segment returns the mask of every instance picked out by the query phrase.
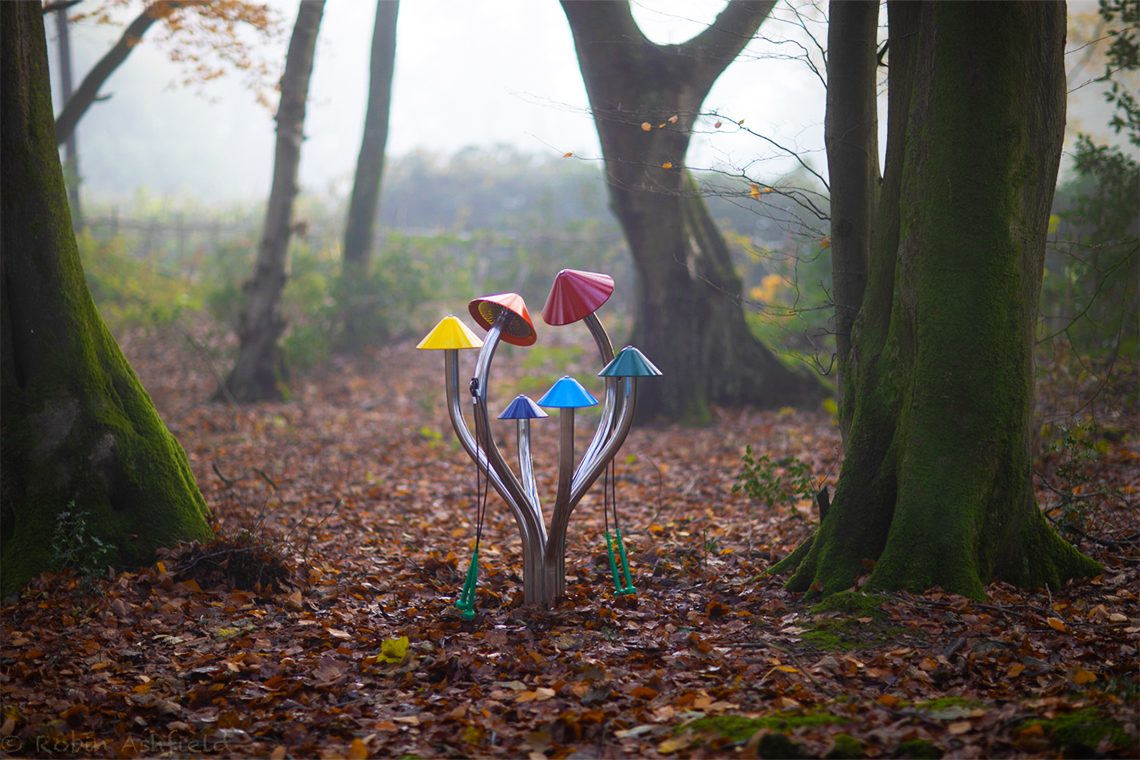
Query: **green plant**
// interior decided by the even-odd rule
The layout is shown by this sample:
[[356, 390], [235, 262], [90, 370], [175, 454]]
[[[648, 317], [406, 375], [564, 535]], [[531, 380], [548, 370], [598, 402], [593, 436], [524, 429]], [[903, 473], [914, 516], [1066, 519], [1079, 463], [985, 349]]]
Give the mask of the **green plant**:
[[800, 515], [794, 504], [801, 499], [813, 497], [817, 490], [810, 465], [791, 456], [773, 460], [766, 454], [755, 457], [749, 444], [742, 456], [742, 468], [732, 489], [733, 493], [743, 493], [750, 498], [769, 507], [791, 502], [791, 514]]
[[93, 534], [88, 525], [86, 512], [77, 511], [74, 501], [68, 503], [66, 511], [59, 514], [52, 540], [52, 563], [59, 570], [70, 569], [86, 583], [102, 574], [107, 565], [113, 563], [115, 552], [114, 548]]
[[[1100, 429], [1094, 425], [1081, 423], [1073, 430], [1059, 425], [1044, 448], [1038, 468], [1040, 484], [1058, 500], [1046, 506], [1046, 515], [1067, 539], [1075, 543], [1093, 536], [1111, 524], [1111, 519], [1106, 513], [1106, 507], [1126, 503], [1124, 492], [1104, 482], [1102, 468], [1095, 466], [1108, 450], [1108, 443]], [[1098, 537], [1093, 540], [1103, 543], [1113, 539]]]
[[123, 237], [117, 237], [104, 241], [95, 240], [88, 229], [76, 238], [87, 284], [104, 320], [112, 330], [133, 326], [164, 326], [172, 324], [185, 312], [199, 310], [202, 304], [201, 290], [189, 281], [166, 272], [161, 251], [150, 252], [143, 260], [128, 255]]

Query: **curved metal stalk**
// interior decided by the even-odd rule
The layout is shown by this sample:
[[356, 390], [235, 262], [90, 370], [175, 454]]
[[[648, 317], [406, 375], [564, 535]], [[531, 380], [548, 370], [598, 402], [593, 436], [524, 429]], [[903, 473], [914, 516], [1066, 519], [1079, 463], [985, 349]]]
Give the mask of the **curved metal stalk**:
[[584, 461], [580, 467], [569, 497], [569, 510], [574, 507], [601, 474], [623, 444], [632, 424], [637, 392], [637, 377], [627, 377], [618, 379], [624, 381], [623, 388], [619, 390], [619, 397], [622, 397], [622, 413], [613, 432], [593, 463], [588, 465]]
[[[615, 419], [620, 415], [620, 410], [623, 399], [616, 393], [616, 379], [606, 378], [605, 398], [601, 417], [594, 435], [582, 458], [579, 470], [587, 467], [587, 462], [593, 462], [598, 452], [603, 448], [613, 429]], [[604, 368], [615, 356], [609, 336], [595, 313], [591, 313], [583, 320], [593, 337], [601, 355]], [[576, 471], [574, 481], [579, 479]]]
[[540, 506], [537, 501], [532, 502], [501, 454], [491, 433], [487, 402], [490, 365], [504, 330], [514, 316], [509, 310], [503, 310], [489, 330], [477, 358], [475, 376], [478, 385], [475, 396], [475, 414], [479, 415], [484, 436], [482, 443], [491, 467], [500, 477], [526, 518], [530, 531], [522, 536], [524, 548], [524, 597], [528, 603], [537, 603], [544, 607], [549, 605], [550, 599], [542, 581], [543, 559], [547, 546], [545, 525]]
[[[532, 507], [514, 476], [498, 456], [501, 467], [496, 467], [494, 457], [498, 452], [493, 443], [493, 436], [487, 435], [483, 441], [477, 442], [467, 425], [462, 409], [459, 388], [458, 351], [448, 348], [445, 352], [445, 384], [449, 416], [460, 443], [512, 511], [522, 540], [524, 575], [524, 596], [527, 602], [544, 604], [545, 595], [535, 583], [535, 578], [540, 578], [545, 544], [545, 527], [539, 511], [536, 519], [537, 505]], [[486, 375], [480, 380], [482, 413], [480, 421], [486, 430]], [[480, 403], [475, 403], [475, 414], [480, 414]], [[499, 330], [495, 330], [494, 342], [497, 342]]]

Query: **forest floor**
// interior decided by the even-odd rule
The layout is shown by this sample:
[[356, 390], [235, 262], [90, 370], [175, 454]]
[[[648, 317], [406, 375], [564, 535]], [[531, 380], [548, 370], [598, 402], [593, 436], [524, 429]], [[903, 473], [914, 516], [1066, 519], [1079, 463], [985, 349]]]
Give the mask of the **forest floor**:
[[[818, 484], [834, 488], [842, 455], [837, 428], [827, 411], [719, 411], [710, 428], [634, 428], [616, 460], [616, 492], [636, 595], [615, 595], [606, 556], [600, 482], [576, 509], [569, 528], [566, 596], [549, 612], [522, 605], [520, 540], [512, 517], [492, 491], [481, 539], [477, 616], [468, 622], [455, 607], [476, 532], [475, 467], [455, 441], [443, 402], [443, 359], [402, 344], [361, 359], [334, 359], [325, 370], [294, 379], [294, 401], [241, 408], [207, 402], [217, 383], [206, 354], [181, 337], [140, 333], [119, 335], [124, 350], [187, 453], [219, 534], [211, 544], [172, 549], [157, 565], [106, 575], [44, 574], [2, 608], [0, 757], [526, 757], [530, 758], [707, 757], [1137, 757], [1140, 714], [1140, 618], [1137, 538], [1140, 447], [1135, 429], [1089, 442], [1084, 459], [1044, 453], [1036, 464], [1040, 500], [1057, 519], [1076, 520], [1085, 537], [1079, 547], [1104, 565], [1104, 574], [1053, 590], [991, 585], [984, 603], [939, 591], [864, 596], [857, 588], [822, 604], [787, 590], [764, 570], [808, 537], [818, 516], [809, 500], [763, 507], [734, 492], [744, 448], [810, 463]], [[596, 360], [584, 346], [500, 350], [493, 372], [492, 408], [523, 391], [535, 397], [564, 373], [592, 377]], [[535, 422], [535, 458], [540, 491], [549, 500], [556, 487], [557, 422]], [[513, 430], [494, 428], [513, 453]]]

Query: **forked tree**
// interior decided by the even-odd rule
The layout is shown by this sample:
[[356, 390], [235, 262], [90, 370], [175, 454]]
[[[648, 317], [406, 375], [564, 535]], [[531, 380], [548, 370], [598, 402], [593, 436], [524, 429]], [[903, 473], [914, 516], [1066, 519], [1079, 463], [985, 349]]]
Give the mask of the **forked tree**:
[[708, 28], [681, 45], [658, 45], [646, 38], [634, 19], [628, 2], [562, 1], [572, 31], [579, 63], [602, 148], [611, 206], [625, 234], [635, 264], [635, 313], [631, 340], [664, 372], [660, 382], [646, 388], [638, 404], [639, 417], [698, 423], [710, 419], [710, 405], [788, 405], [824, 395], [818, 378], [789, 369], [751, 334], [742, 305], [743, 286], [727, 246], [699, 192], [683, 168], [692, 130], [705, 98], [718, 77], [748, 43], [775, 3], [771, 0], [732, 0]]
[[[104, 563], [121, 567], [151, 563], [156, 548], [186, 540], [208, 540], [211, 535], [207, 510], [181, 446], [166, 428], [93, 303], [85, 281], [72, 228], [54, 130], [44, 26], [39, 2], [0, 2], [0, 119], [2, 123], [0, 191], [0, 371], [4, 409], [0, 424], [0, 573], [4, 595], [18, 589], [37, 574], [53, 568], [54, 560], [67, 546], [105, 547], [87, 557], [70, 557], [98, 570]], [[81, 525], [84, 536], [66, 534]]]
[[[935, 586], [979, 599], [993, 577], [1024, 587], [1057, 587], [1067, 579], [1099, 573], [1100, 567], [1057, 536], [1037, 505], [1032, 480], [1033, 351], [1047, 230], [1065, 125], [1066, 95], [1064, 67], [1065, 5], [1059, 2], [889, 2], [888, 135], [883, 179], [858, 315], [854, 319], [844, 378], [847, 446], [834, 500], [814, 537], [773, 569], [795, 571], [788, 588], [829, 593], [849, 588], [871, 560], [870, 587], [921, 591]], [[876, 16], [866, 13], [846, 15], [865, 38]], [[875, 66], [874, 57], [863, 54], [861, 66]], [[841, 280], [848, 268], [835, 268]]]

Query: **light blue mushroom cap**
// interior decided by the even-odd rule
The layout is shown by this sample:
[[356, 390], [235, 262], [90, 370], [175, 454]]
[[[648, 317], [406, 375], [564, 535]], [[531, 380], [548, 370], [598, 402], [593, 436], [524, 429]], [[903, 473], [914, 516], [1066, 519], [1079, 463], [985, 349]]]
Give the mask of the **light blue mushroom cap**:
[[538, 402], [539, 406], [555, 408], [577, 408], [597, 405], [598, 401], [575, 379], [568, 376], [564, 376], [554, 384]]

